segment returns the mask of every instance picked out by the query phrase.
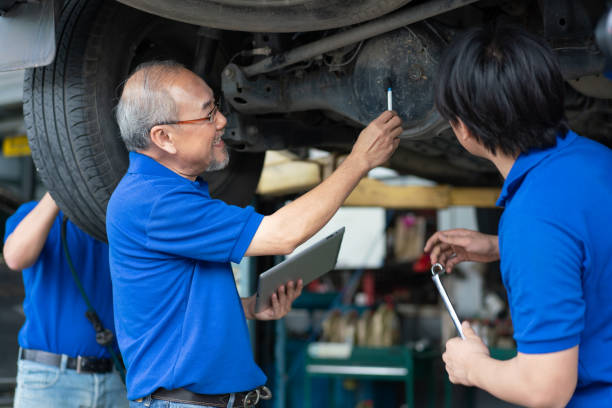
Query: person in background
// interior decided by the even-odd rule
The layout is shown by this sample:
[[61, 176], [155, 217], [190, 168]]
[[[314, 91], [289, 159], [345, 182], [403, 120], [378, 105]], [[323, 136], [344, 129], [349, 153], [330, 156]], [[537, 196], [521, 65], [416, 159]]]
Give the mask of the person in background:
[[[107, 350], [96, 342], [96, 331], [86, 317], [87, 306], [72, 275], [62, 245], [61, 235], [62, 213], [48, 191], [39, 202], [31, 202], [24, 204], [7, 220], [3, 253], [5, 262], [11, 270], [22, 271], [25, 290], [24, 310], [25, 322], [19, 333], [18, 339], [20, 347], [18, 362], [17, 385], [14, 401], [15, 408], [47, 407], [68, 408], [94, 407], [107, 408], [128, 406], [125, 388]], [[66, 230], [67, 245], [77, 274], [104, 327], [113, 329], [112, 293], [108, 257], [108, 245], [88, 235], [68, 220]]]

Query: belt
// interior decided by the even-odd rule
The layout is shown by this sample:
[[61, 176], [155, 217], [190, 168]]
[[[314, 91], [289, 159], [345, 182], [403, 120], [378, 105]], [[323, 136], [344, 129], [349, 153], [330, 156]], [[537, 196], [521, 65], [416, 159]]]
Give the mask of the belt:
[[[113, 371], [113, 364], [111, 359], [105, 358], [100, 359], [87, 357], [78, 356], [76, 357], [67, 357], [66, 368], [76, 370], [77, 373], [109, 373]], [[21, 349], [21, 359], [36, 362], [47, 365], [57, 367], [61, 367], [62, 355], [39, 350], [27, 349]]]
[[[172, 402], [185, 403], [196, 405], [227, 408], [232, 394], [223, 394], [211, 395], [195, 393], [183, 388], [169, 390], [162, 388], [158, 388], [151, 396], [152, 399], [163, 400]], [[272, 395], [269, 389], [265, 385], [253, 390], [242, 392], [233, 393], [235, 398], [231, 407], [245, 407], [243, 408], [254, 407], [262, 400], [266, 400], [271, 399]], [[139, 398], [135, 402], [142, 402], [146, 398]]]

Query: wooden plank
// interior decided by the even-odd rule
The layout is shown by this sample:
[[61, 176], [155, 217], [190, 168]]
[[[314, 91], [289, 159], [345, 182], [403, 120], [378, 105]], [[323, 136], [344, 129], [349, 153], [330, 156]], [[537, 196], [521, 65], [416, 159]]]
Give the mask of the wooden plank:
[[361, 180], [359, 184], [349, 196], [343, 205], [348, 206], [378, 206], [388, 208], [434, 208], [445, 207], [449, 205], [449, 196], [448, 187], [444, 186], [436, 186], [432, 187], [420, 186], [394, 186], [388, 185], [378, 180], [365, 178]]
[[472, 206], [480, 208], [492, 208], [497, 206], [495, 204], [501, 192], [501, 188], [471, 188], [455, 187], [451, 189], [451, 205], [458, 206]]
[[[446, 185], [430, 186], [405, 186], [389, 185], [378, 180], [365, 178], [361, 180], [356, 188], [343, 204], [345, 206], [355, 206], [380, 207], [398, 209], [439, 209], [454, 206], [473, 206], [483, 208], [493, 208], [500, 193], [500, 188], [480, 188], [454, 187]], [[301, 193], [305, 192], [319, 184], [325, 176], [324, 173], [331, 173], [332, 165], [337, 164], [340, 159], [331, 156], [319, 161], [299, 161], [291, 153], [282, 151], [278, 152], [269, 151], [266, 155], [266, 159], [263, 172], [257, 190], [257, 194], [272, 196]]]
[[463, 188], [447, 186], [393, 186], [374, 179], [363, 179], [343, 204], [345, 206], [375, 206], [398, 209], [406, 208], [419, 209], [438, 209], [453, 206], [474, 206], [484, 208], [495, 207], [495, 203], [500, 192], [500, 188]]

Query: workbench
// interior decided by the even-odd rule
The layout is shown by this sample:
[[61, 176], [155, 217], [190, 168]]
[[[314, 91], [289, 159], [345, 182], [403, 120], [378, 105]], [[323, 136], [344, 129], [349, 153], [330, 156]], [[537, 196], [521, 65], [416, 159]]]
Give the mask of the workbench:
[[[304, 383], [305, 408], [312, 408], [312, 390], [311, 383], [314, 378], [371, 380], [382, 381], [400, 381], [404, 383], [406, 403], [408, 407], [414, 407], [414, 378], [425, 377], [427, 381], [429, 407], [433, 407], [435, 403], [434, 384], [435, 379], [431, 370], [433, 359], [440, 359], [440, 353], [433, 351], [424, 351], [418, 352], [408, 347], [395, 346], [382, 348], [358, 347], [352, 347], [349, 357], [314, 357], [307, 353], [304, 369], [305, 370]], [[335, 406], [336, 397], [330, 392], [330, 407]]]

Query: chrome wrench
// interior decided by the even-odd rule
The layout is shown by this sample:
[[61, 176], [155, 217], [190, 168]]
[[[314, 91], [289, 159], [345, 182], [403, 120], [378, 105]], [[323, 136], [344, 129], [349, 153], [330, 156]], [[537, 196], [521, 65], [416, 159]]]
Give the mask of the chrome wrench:
[[455, 326], [461, 338], [465, 341], [465, 337], [462, 330], [461, 324], [457, 315], [440, 280], [439, 274], [445, 274], [445, 268], [441, 264], [437, 263], [431, 266], [432, 279], [436, 286], [448, 311]]

